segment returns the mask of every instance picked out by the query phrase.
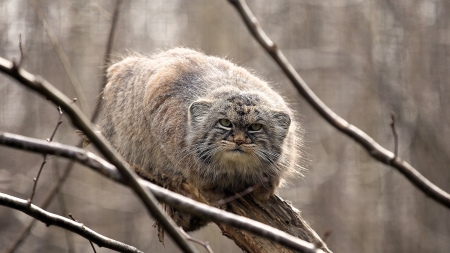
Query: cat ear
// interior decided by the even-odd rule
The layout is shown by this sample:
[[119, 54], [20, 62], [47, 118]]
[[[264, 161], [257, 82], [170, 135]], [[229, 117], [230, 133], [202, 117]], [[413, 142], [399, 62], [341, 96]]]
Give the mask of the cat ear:
[[273, 115], [274, 118], [282, 128], [287, 130], [289, 127], [291, 123], [291, 119], [289, 115], [283, 112], [275, 112]]
[[193, 123], [197, 123], [201, 121], [208, 112], [211, 107], [212, 102], [211, 101], [203, 100], [199, 100], [194, 102], [189, 106], [189, 121]]

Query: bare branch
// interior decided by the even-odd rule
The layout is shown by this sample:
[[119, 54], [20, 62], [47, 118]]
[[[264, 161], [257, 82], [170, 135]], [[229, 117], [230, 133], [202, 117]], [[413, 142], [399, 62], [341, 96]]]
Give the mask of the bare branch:
[[242, 197], [254, 191], [260, 187], [266, 182], [268, 182], [267, 178], [264, 179], [266, 180], [263, 180], [257, 184], [253, 186], [251, 186], [241, 192], [235, 194], [224, 199], [222, 199], [211, 205], [217, 207], [230, 202], [234, 200]]
[[[44, 154], [43, 157], [43, 162], [42, 162], [37, 175], [33, 180], [34, 182], [31, 195], [28, 201], [29, 201], [30, 205], [32, 203], [36, 190], [37, 184], [44, 166], [47, 162], [47, 154]], [[57, 107], [60, 117], [59, 115], [59, 119], [50, 137], [46, 140], [50, 143], [53, 139], [59, 127], [62, 123], [62, 119], [63, 113], [60, 106]]]
[[[61, 178], [52, 188], [47, 194], [40, 206], [44, 209], [50, 204], [52, 199], [56, 196], [61, 186], [65, 181], [71, 170], [74, 163], [73, 161], [68, 164], [63, 176]], [[10, 253], [14, 252], [17, 248], [23, 241], [29, 233], [29, 232], [34, 225], [36, 220], [31, 220], [22, 230], [19, 235], [14, 241], [13, 245], [5, 252]], [[113, 41], [114, 35], [110, 35], [114, 32], [115, 34], [115, 29], [117, 21], [119, 6], [123, 0], [118, 0], [116, 3], [114, 20], [115, 18], [116, 21], [113, 20], [113, 24], [111, 27], [110, 33], [107, 45], [107, 49], [105, 55], [104, 66], [106, 66], [106, 62], [108, 58], [109, 59]], [[99, 113], [100, 97], [97, 102], [97, 105], [93, 112], [91, 117], [91, 121], [94, 122]], [[24, 59], [24, 55], [20, 35], [19, 40], [19, 46], [21, 54], [21, 58], [16, 68], [19, 68]], [[72, 102], [76, 102], [78, 98], [73, 98]], [[102, 79], [102, 88], [104, 85], [105, 81]], [[76, 146], [81, 147], [83, 142]], [[99, 8], [101, 8], [98, 4], [94, 4]], [[105, 68], [103, 72], [106, 72], [106, 67]], [[102, 74], [106, 77], [106, 73]], [[105, 10], [102, 11], [106, 12]]]
[[[106, 45], [106, 49], [103, 61], [102, 72], [102, 76], [101, 87], [100, 92], [102, 92], [107, 82], [106, 71], [108, 66], [110, 62], [112, 47], [113, 44], [116, 31], [117, 24], [119, 17], [120, 7], [123, 1], [121, 0], [116, 0], [115, 8], [114, 9], [114, 13], [112, 17], [112, 21], [109, 34], [107, 43]], [[101, 99], [98, 99], [97, 102], [96, 107], [91, 117], [91, 119], [94, 123], [99, 114], [99, 108], [101, 103]]]
[[[97, 253], [95, 248], [91, 240], [89, 240], [89, 242], [94, 252], [95, 253]], [[74, 221], [80, 223], [75, 219], [74, 219], [71, 213], [69, 213], [69, 217]], [[84, 226], [81, 222], [80, 224], [83, 226]]]
[[82, 87], [75, 73], [71, 64], [60, 43], [58, 39], [55, 35], [51, 30], [46, 19], [43, 11], [38, 1], [36, 0], [29, 0], [30, 4], [33, 6], [36, 13], [52, 45], [64, 68], [77, 96], [80, 100], [80, 105], [83, 112], [87, 114], [89, 113], [87, 100], [81, 87]]
[[190, 243], [186, 239], [177, 228], [175, 224], [164, 212], [157, 204], [157, 201], [150, 191], [142, 187], [138, 182], [139, 178], [135, 173], [123, 159], [111, 146], [107, 140], [100, 134], [94, 131], [94, 127], [89, 120], [83, 114], [77, 106], [72, 103], [72, 100], [59, 91], [43, 78], [35, 76], [24, 70], [16, 68], [13, 63], [0, 57], [0, 71], [8, 75], [27, 87], [39, 93], [47, 98], [57, 105], [60, 105], [69, 116], [75, 126], [85, 133], [91, 141], [105, 157], [113, 163], [120, 172], [127, 185], [135, 192], [155, 219], [159, 221], [164, 228], [170, 235], [180, 248], [186, 252], [197, 252], [196, 248]]
[[[117, 0], [115, 6], [114, 12], [114, 16], [108, 13], [97, 4], [95, 4], [101, 14], [106, 15], [112, 22], [108, 39], [103, 65], [103, 70], [101, 86], [102, 90], [106, 82], [106, 67], [110, 58], [111, 51], [117, 25], [120, 7], [123, 1], [121, 0]], [[45, 210], [50, 203], [52, 199], [56, 196], [60, 188], [64, 183], [70, 172], [75, 162], [71, 161], [67, 166], [67, 167], [60, 179], [49, 191], [40, 205]], [[17, 248], [23, 241], [29, 233], [31, 229], [34, 225], [37, 220], [33, 219], [23, 228], [19, 235], [14, 241], [11, 247], [5, 252], [10, 253], [14, 252]], [[22, 46], [22, 38], [20, 33], [19, 40], [19, 47], [21, 55], [17, 67], [20, 68], [24, 59], [24, 54]], [[95, 121], [99, 113], [99, 107], [101, 99], [99, 98], [97, 102], [96, 107], [92, 113], [91, 120], [93, 122]], [[64, 50], [55, 50], [58, 52], [62, 52], [60, 59], [64, 59]], [[50, 29], [46, 30], [49, 37], [53, 36]], [[55, 48], [57, 48], [59, 44], [56, 37], [54, 45]], [[45, 29], [45, 25], [46, 21], [44, 16], [43, 23]], [[73, 102], [77, 102], [77, 98], [73, 98]], [[77, 146], [82, 146], [82, 141], [81, 143]], [[70, 71], [70, 64], [68, 68]]]
[[[143, 186], [151, 190], [157, 199], [178, 209], [196, 215], [207, 218], [215, 222], [223, 223], [255, 234], [272, 240], [290, 248], [302, 252], [325, 252], [314, 247], [314, 244], [306, 242], [284, 232], [262, 223], [215, 208], [183, 196], [139, 178], [139, 183]], [[9, 133], [0, 132], [0, 145], [8, 146], [24, 150], [40, 153], [46, 153], [72, 159], [90, 168], [119, 183], [125, 184], [125, 180], [115, 167], [96, 155], [82, 149], [54, 142], [50, 143], [40, 140]]]
[[298, 91], [319, 114], [334, 127], [354, 140], [366, 149], [371, 156], [377, 160], [385, 164], [390, 165], [396, 169], [401, 173], [412, 183], [428, 196], [448, 208], [450, 208], [450, 194], [441, 189], [432, 183], [407, 162], [398, 157], [391, 163], [390, 161], [394, 158], [394, 154], [383, 147], [364, 132], [358, 128], [350, 124], [335, 113], [321, 101], [300, 76], [274, 42], [265, 34], [256, 18], [251, 11], [244, 0], [228, 0], [238, 11], [250, 32], [254, 37], [266, 51], [276, 62]]
[[208, 252], [209, 253], [214, 253], [211, 247], [210, 246], [208, 241], [205, 241], [205, 242], [198, 239], [190, 236], [189, 234], [185, 232], [181, 226], [179, 228], [183, 235], [186, 236], [187, 239], [196, 243], [197, 243], [205, 248]]
[[38, 172], [37, 176], [34, 178], [33, 179], [33, 186], [31, 194], [29, 199], [28, 200], [29, 204], [31, 204], [33, 200], [36, 190], [37, 184], [44, 166], [47, 162], [47, 155], [45, 154], [44, 153], [43, 160], [39, 169]]
[[109, 21], [113, 20], [112, 19], [112, 14], [108, 11], [106, 10], [97, 3], [93, 2], [95, 3], [91, 3], [91, 8], [97, 12], [101, 16], [105, 19]]
[[391, 119], [389, 123], [389, 124], [391, 127], [393, 133], [394, 139], [394, 156], [390, 162], [390, 164], [397, 158], [398, 154], [398, 134], [396, 130], [395, 123], [395, 113], [393, 112], [391, 112]]
[[320, 248], [324, 246], [325, 245], [323, 245], [330, 236], [332, 232], [330, 231], [332, 230], [327, 230], [322, 237], [322, 240], [324, 241], [319, 241], [315, 243], [315, 246], [318, 248]]
[[[65, 198], [64, 194], [58, 191], [56, 194], [58, 204], [60, 212], [59, 213], [63, 216], [68, 213], [67, 211], [67, 207]], [[64, 233], [67, 245], [68, 251], [70, 253], [75, 253], [73, 237], [73, 234], [69, 232], [71, 231], [64, 230]], [[55, 177], [57, 183], [64, 181], [60, 174], [60, 170], [58, 164], [60, 163], [55, 163], [55, 166], [53, 166], [54, 170], [54, 179]], [[66, 168], [65, 173], [67, 170]]]
[[[59, 181], [53, 185], [46, 195], [43, 200], [40, 204], [41, 209], [46, 209], [51, 202], [51, 201], [57, 193], [62, 185], [64, 183], [68, 176], [71, 170], [69, 166], [64, 172]], [[36, 219], [32, 219], [22, 230], [12, 244], [5, 252], [6, 253], [10, 253], [14, 252], [27, 236], [29, 233], [31, 229], [36, 222], [37, 221]], [[74, 163], [72, 160], [69, 165], [73, 165]]]
[[24, 54], [22, 44], [22, 36], [20, 32], [19, 37], [19, 46], [20, 54], [19, 63], [18, 61], [17, 65], [19, 68], [22, 64], [24, 60]]
[[69, 230], [85, 238], [94, 242], [101, 247], [103, 247], [117, 251], [122, 252], [139, 253], [143, 252], [134, 247], [120, 242], [104, 236], [94, 231], [79, 223], [66, 218], [46, 211], [38, 207], [33, 204], [29, 205], [27, 200], [20, 199], [0, 192], [0, 205], [6, 206], [20, 211], [27, 214], [32, 217], [44, 223], [48, 226], [53, 225]]

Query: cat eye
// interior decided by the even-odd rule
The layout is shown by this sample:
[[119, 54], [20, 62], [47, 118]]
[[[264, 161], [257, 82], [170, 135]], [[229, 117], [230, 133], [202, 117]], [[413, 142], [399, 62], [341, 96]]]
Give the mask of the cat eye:
[[257, 131], [261, 130], [262, 126], [263, 125], [258, 123], [254, 123], [250, 125], [249, 130], [252, 131]]
[[232, 124], [231, 124], [230, 120], [226, 119], [220, 119], [219, 121], [220, 125], [221, 125], [228, 128], [231, 127]]

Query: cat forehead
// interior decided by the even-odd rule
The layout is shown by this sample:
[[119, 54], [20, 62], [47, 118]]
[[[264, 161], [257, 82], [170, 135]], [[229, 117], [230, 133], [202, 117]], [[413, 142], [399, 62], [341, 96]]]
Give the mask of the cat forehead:
[[249, 106], [257, 106], [261, 101], [260, 97], [258, 95], [254, 94], [240, 94], [238, 95], [233, 95], [226, 97], [225, 101], [230, 104], [234, 105], [238, 107]]
[[223, 109], [226, 115], [227, 114], [229, 116], [255, 116], [259, 114], [261, 112], [259, 111], [257, 106], [240, 104], [229, 103], [229, 104], [224, 107]]
[[232, 119], [237, 118], [241, 120], [254, 120], [259, 117], [262, 111], [264, 111], [263, 107], [261, 104], [261, 100], [258, 96], [246, 94], [244, 95], [236, 95], [227, 97], [222, 100], [222, 104], [221, 109], [222, 113]]
[[218, 102], [224, 110], [228, 111], [229, 110], [239, 112], [246, 114], [251, 112], [255, 110], [256, 107], [261, 107], [263, 101], [261, 99], [257, 94], [227, 94], [220, 98]]

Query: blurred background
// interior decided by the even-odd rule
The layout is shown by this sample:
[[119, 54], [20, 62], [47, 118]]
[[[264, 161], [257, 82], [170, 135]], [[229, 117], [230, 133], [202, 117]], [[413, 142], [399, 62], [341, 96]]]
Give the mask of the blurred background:
[[[321, 99], [338, 114], [367, 133], [387, 149], [394, 150], [394, 141], [389, 122], [391, 110], [397, 115], [396, 123], [399, 134], [399, 155], [414, 166], [433, 183], [450, 193], [450, 99], [450, 2], [443, 0], [255, 0], [247, 2], [268, 35], [276, 42], [300, 74]], [[333, 252], [450, 252], [450, 210], [428, 198], [396, 171], [372, 159], [362, 148], [327, 124], [299, 95], [277, 66], [252, 38], [235, 10], [227, 1], [133, 0], [122, 3], [113, 49], [116, 60], [130, 52], [148, 54], [178, 46], [195, 48], [210, 54], [225, 57], [242, 66], [252, 69], [270, 82], [290, 102], [306, 132], [307, 173], [305, 178], [292, 181], [288, 188], [282, 188], [278, 194], [302, 211], [302, 215], [319, 235], [333, 231], [326, 243]], [[25, 56], [23, 67], [30, 72], [42, 76], [70, 97], [77, 97], [80, 105], [91, 115], [99, 95], [103, 61], [115, 0], [39, 0], [40, 5], [51, 30], [65, 53], [80, 85], [74, 88], [33, 6], [26, 0], [0, 0], [0, 57], [19, 60], [19, 34], [21, 34]], [[60, 193], [47, 210], [67, 216], [69, 212], [78, 220], [99, 233], [134, 246], [146, 252], [180, 252], [167, 236], [164, 247], [158, 240], [156, 230], [139, 200], [127, 189], [111, 182], [86, 168], [75, 165]], [[55, 106], [4, 75], [0, 75], [0, 130], [43, 139], [49, 138], [60, 116]], [[0, 191], [24, 199], [29, 197], [33, 182], [42, 161], [42, 156], [0, 147]], [[47, 227], [39, 221], [16, 252], [93, 252], [85, 239], [56, 227]], [[0, 206], [0, 252], [8, 248], [32, 218], [15, 210]], [[39, 182], [34, 202], [38, 205], [69, 163], [66, 159], [50, 157]], [[238, 248], [212, 224], [191, 235], [211, 244], [214, 252], [240, 252]], [[64, 118], [54, 140], [66, 144], [76, 145], [79, 141], [68, 118]], [[98, 252], [110, 252], [105, 249], [97, 248]]]

